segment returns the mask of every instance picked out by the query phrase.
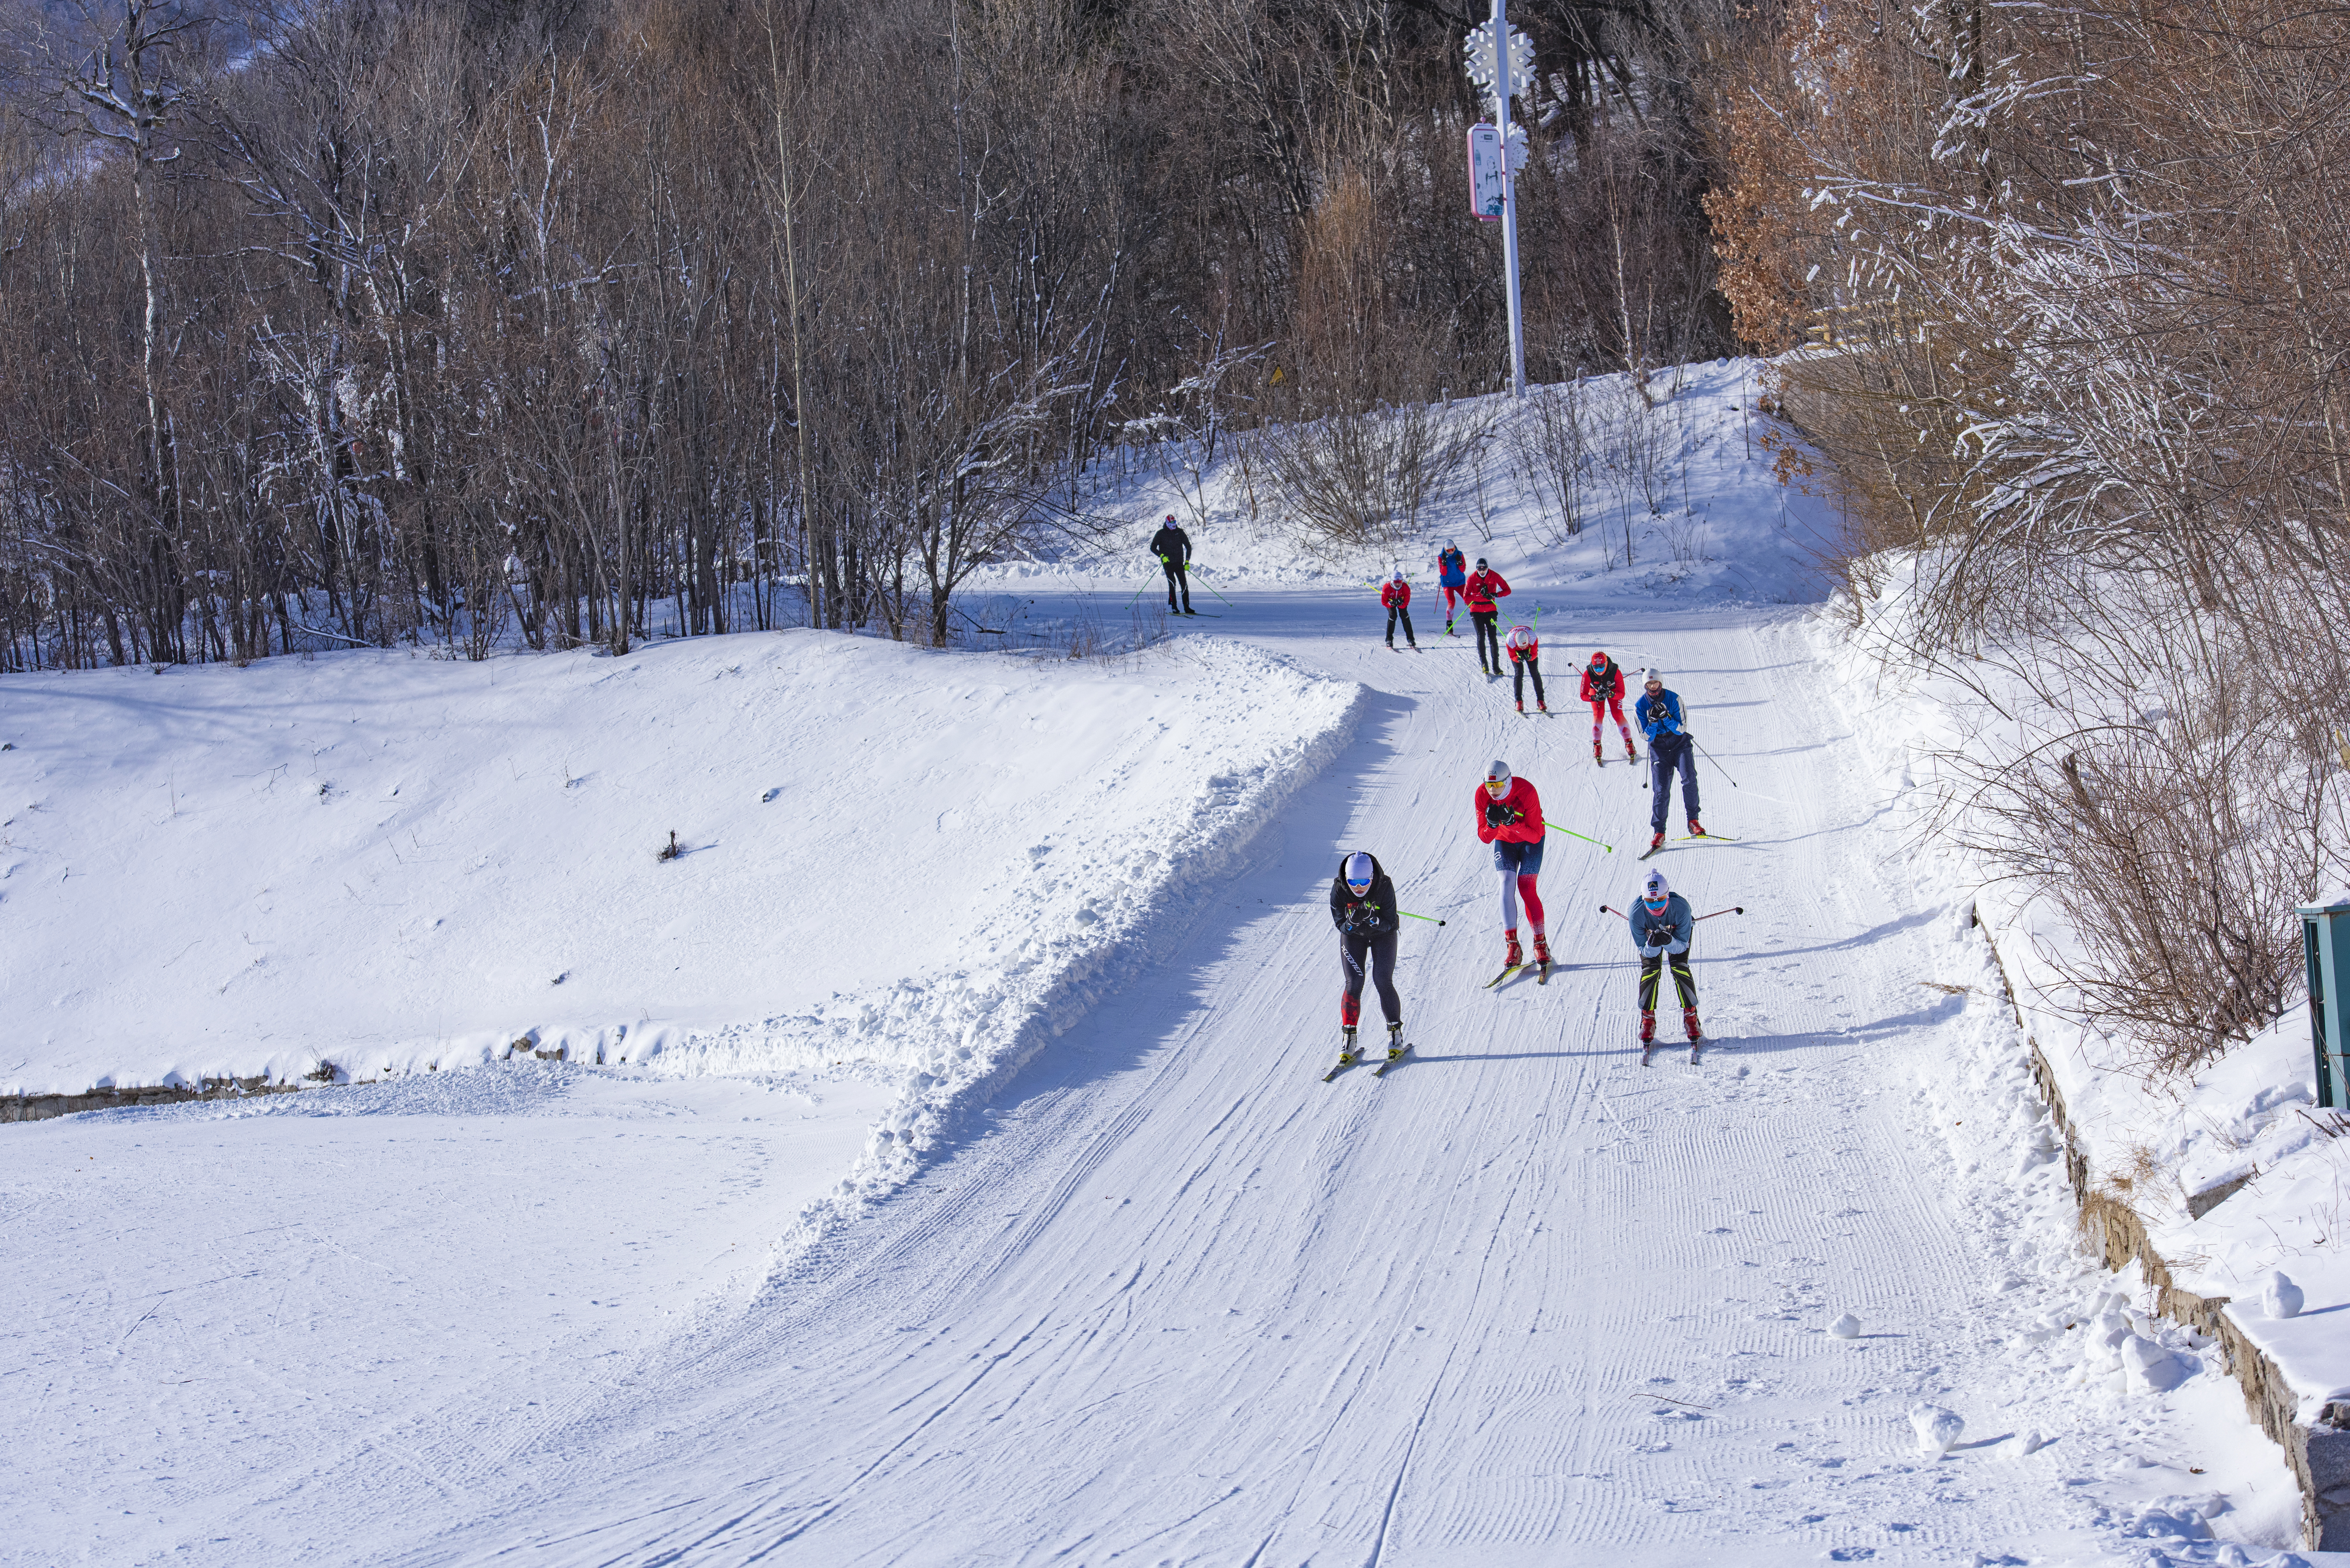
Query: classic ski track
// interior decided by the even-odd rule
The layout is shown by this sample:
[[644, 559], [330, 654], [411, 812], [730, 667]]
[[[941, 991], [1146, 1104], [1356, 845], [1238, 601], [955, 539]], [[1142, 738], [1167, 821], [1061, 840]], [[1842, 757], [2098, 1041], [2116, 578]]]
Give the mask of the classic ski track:
[[[1815, 714], [1797, 632], [1746, 611], [1668, 618], [1580, 617], [1575, 635], [1640, 645], [1673, 670], [1708, 746], [1756, 795], [1703, 772], [1706, 813], [1748, 839], [1738, 857], [1659, 857], [1669, 875], [1750, 911], [1701, 929], [1696, 957], [1711, 1047], [1695, 1068], [1677, 1048], [1643, 1075], [1633, 1033], [1633, 958], [1617, 920], [1646, 821], [1574, 725], [1529, 732], [1491, 687], [1388, 659], [1374, 639], [1262, 638], [1265, 645], [1400, 698], [1265, 836], [1230, 900], [1055, 1044], [902, 1194], [736, 1305], [556, 1394], [561, 1417], [515, 1446], [495, 1420], [430, 1455], [460, 1470], [466, 1508], [437, 1510], [387, 1433], [360, 1438], [301, 1479], [382, 1530], [422, 1507], [400, 1562], [968, 1563], [1087, 1562], [1685, 1563], [1733, 1534], [1741, 1563], [1807, 1562], [1858, 1542], [1883, 1563], [1948, 1560], [1952, 1547], [2009, 1541], [2065, 1507], [2044, 1480], [1983, 1486], [1910, 1456], [1899, 1409], [1966, 1376], [1982, 1270], [1927, 1180], [1902, 1078], [1936, 1059], [1932, 1029], [1911, 1023], [1899, 945], [1918, 917], [1880, 881], [1855, 826], [1868, 813], [1835, 769], [1842, 720]], [[1337, 853], [1365, 846], [1382, 856], [1408, 904], [1451, 923], [1408, 930], [1399, 980], [1420, 1064], [1394, 1082], [1317, 1081], [1336, 1046], [1336, 961], [1323, 899]], [[1561, 965], [1549, 986], [1480, 991], [1499, 948], [1496, 876], [1470, 830], [1473, 782], [1493, 754], [1536, 780], [1551, 818], [1615, 840], [1613, 856], [1554, 834], [1542, 880]], [[1834, 1343], [1816, 1325], [1846, 1305], [1890, 1336]]]

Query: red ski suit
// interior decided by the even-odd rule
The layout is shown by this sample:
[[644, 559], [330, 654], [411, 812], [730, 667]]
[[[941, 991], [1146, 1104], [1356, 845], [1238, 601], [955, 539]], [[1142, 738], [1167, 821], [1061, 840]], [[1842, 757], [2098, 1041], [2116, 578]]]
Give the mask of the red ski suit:
[[1409, 583], [1390, 580], [1382, 588], [1380, 598], [1383, 607], [1392, 608], [1408, 607], [1412, 592]]
[[1625, 682], [1622, 669], [1610, 663], [1610, 677], [1596, 681], [1591, 667], [1585, 666], [1581, 685], [1582, 700], [1591, 704], [1594, 717], [1593, 737], [1596, 745], [1601, 735], [1604, 720], [1611, 714], [1629, 750], [1631, 743], [1630, 729], [1626, 722], [1622, 703], [1625, 693]]
[[1465, 581], [1463, 596], [1472, 615], [1495, 613], [1497, 608], [1495, 600], [1510, 595], [1512, 591], [1508, 584], [1498, 573], [1489, 569], [1472, 574]]
[[[1523, 777], [1514, 777], [1498, 804], [1482, 784], [1475, 791], [1476, 825], [1481, 842], [1496, 846], [1524, 845], [1534, 848], [1521, 858], [1496, 847], [1496, 862], [1503, 874], [1503, 906], [1505, 929], [1513, 934], [1517, 927], [1516, 906], [1523, 899], [1528, 919], [1538, 937], [1546, 929], [1535, 880], [1545, 828], [1535, 786]], [[1514, 819], [1498, 826], [1487, 823], [1487, 807], [1496, 803], [1516, 814]]]

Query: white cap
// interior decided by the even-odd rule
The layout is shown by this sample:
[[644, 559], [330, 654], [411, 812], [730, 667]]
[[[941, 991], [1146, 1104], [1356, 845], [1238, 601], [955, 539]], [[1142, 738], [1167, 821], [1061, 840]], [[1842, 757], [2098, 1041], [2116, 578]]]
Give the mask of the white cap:
[[1489, 784], [1498, 783], [1505, 784], [1511, 781], [1512, 774], [1508, 765], [1503, 760], [1496, 759], [1490, 763], [1484, 780]]
[[1664, 680], [1661, 670], [1652, 666], [1644, 671], [1643, 684], [1653, 682], [1661, 685]]
[[1653, 899], [1668, 898], [1670, 893], [1669, 885], [1660, 869], [1651, 868], [1648, 873], [1643, 883], [1643, 897]]

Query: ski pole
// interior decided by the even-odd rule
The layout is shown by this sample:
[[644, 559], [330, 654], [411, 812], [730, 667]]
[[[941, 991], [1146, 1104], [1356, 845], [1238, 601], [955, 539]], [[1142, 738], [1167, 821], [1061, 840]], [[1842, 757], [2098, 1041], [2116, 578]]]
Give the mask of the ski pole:
[[[1238, 607], [1216, 588], [1212, 582], [1206, 583], [1211, 593], [1215, 593], [1217, 597], [1234, 608]], [[1195, 564], [1188, 569], [1199, 572], [1205, 577], [1205, 568]]]
[[1691, 743], [1707, 761], [1734, 787], [1740, 787], [1737, 781], [1730, 776], [1718, 762], [1700, 745], [1694, 742], [1693, 736], [1690, 737]]
[[1445, 920], [1414, 913], [1410, 911], [1397, 910], [1398, 913], [1409, 918], [1430, 921], [1440, 926], [1447, 924]]
[[1723, 914], [1741, 914], [1744, 912], [1742, 907], [1734, 907], [1715, 911], [1707, 915], [1696, 917], [1698, 920], [1709, 919]]
[[1614, 852], [1614, 846], [1601, 841], [1563, 827], [1556, 824], [1544, 819], [1544, 826], [1581, 840], [1597, 845], [1609, 854]]

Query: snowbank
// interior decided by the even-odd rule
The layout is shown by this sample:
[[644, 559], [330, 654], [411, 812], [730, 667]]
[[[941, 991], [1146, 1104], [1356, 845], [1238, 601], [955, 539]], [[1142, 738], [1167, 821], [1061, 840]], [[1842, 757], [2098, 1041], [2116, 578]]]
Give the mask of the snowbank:
[[1369, 584], [1401, 566], [1427, 597], [1437, 593], [1434, 556], [1453, 541], [1473, 560], [1482, 555], [1514, 585], [1586, 588], [1682, 605], [1812, 603], [1823, 593], [1817, 559], [1835, 528], [1819, 498], [1776, 485], [1763, 438], [1783, 427], [1753, 410], [1764, 394], [1768, 361], [1742, 358], [1666, 369], [1648, 377], [1645, 399], [1629, 374], [1593, 377], [1575, 385], [1587, 428], [1577, 532], [1567, 534], [1556, 494], [1513, 438], [1534, 416], [1505, 393], [1461, 399], [1427, 410], [1431, 435], [1440, 440], [1482, 431], [1472, 457], [1428, 499], [1417, 527], [1398, 526], [1388, 542], [1335, 550], [1310, 537], [1286, 514], [1260, 463], [1244, 462], [1234, 437], [1133, 447], [1088, 469], [1085, 506], [1123, 524], [1103, 541], [983, 570], [968, 585], [973, 594], [1147, 587], [1142, 602], [1153, 603], [1160, 573], [1147, 544], [1166, 514], [1174, 514], [1194, 545], [1194, 602], [1220, 610], [1212, 587]]
[[[2350, 1247], [2344, 1244], [2350, 1197], [2350, 1122], [2316, 1111], [2307, 1008], [2298, 1009], [2185, 1080], [2155, 1083], [2130, 1067], [2126, 1046], [2068, 1009], [2060, 962], [2078, 941], [2059, 909], [1934, 833], [1959, 784], [1936, 757], [2019, 734], [2014, 725], [1958, 680], [1915, 670], [1897, 654], [1908, 633], [1912, 561], [1884, 557], [1879, 596], [1859, 608], [1842, 599], [1814, 622], [1822, 659], [1835, 670], [1847, 706], [1866, 717], [1857, 728], [1866, 759], [1929, 873], [1959, 890], [1996, 951], [1999, 969], [2063, 1110], [2064, 1127], [2039, 1130], [2040, 1157], [2012, 1174], [2019, 1188], [2071, 1161], [2083, 1192], [2127, 1208], [2177, 1292], [2224, 1300], [2227, 1323], [2272, 1364], [2289, 1390], [2283, 1417], [2307, 1429], [2331, 1401], [2350, 1397]], [[2272, 1320], [2260, 1303], [2264, 1282], [2280, 1268], [2304, 1292], [2301, 1315]], [[2140, 1316], [2156, 1299], [2141, 1281]], [[2125, 1377], [2118, 1362], [2095, 1375]], [[2216, 1368], [2222, 1359], [2215, 1348], [2202, 1358]]]
[[776, 1071], [858, 1057], [901, 1074], [909, 1097], [876, 1137], [885, 1175], [954, 1094], [1014, 1068], [1076, 1006], [1118, 946], [1230, 854], [1349, 733], [1360, 692], [1245, 648], [1197, 639], [1120, 664], [935, 653], [835, 634], [804, 631], [662, 644], [618, 659], [579, 653], [463, 663], [372, 651], [255, 665], [21, 675], [0, 686], [0, 936], [12, 958], [0, 977], [0, 1091], [16, 1096], [244, 1076], [354, 1080], [485, 1063], [517, 1051], [682, 1072]]

